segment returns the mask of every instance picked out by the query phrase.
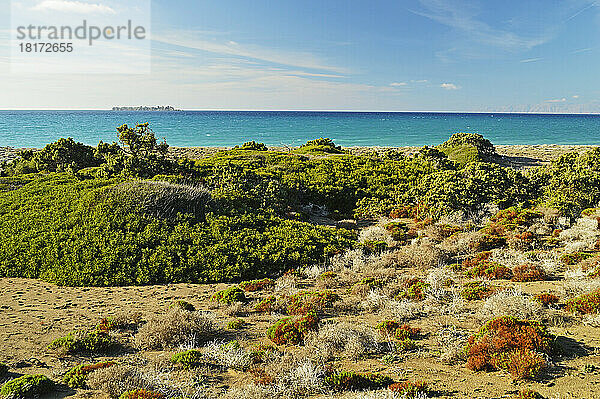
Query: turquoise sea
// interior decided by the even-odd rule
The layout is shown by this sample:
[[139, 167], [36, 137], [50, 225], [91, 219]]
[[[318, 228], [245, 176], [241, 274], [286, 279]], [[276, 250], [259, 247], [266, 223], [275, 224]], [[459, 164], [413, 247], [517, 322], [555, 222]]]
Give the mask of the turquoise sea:
[[473, 132], [482, 134], [496, 144], [600, 144], [600, 115], [576, 115], [465, 113], [314, 112], [212, 111], [154, 112], [103, 111], [0, 111], [0, 146], [25, 147], [40, 147], [61, 137], [71, 137], [86, 144], [95, 145], [101, 140], [111, 142], [116, 140], [116, 127], [124, 123], [149, 122], [158, 137], [167, 139], [169, 144], [175, 146], [231, 146], [253, 140], [274, 146], [284, 145], [295, 146], [317, 137], [329, 137], [342, 146], [384, 146], [435, 145], [444, 141], [454, 132]]

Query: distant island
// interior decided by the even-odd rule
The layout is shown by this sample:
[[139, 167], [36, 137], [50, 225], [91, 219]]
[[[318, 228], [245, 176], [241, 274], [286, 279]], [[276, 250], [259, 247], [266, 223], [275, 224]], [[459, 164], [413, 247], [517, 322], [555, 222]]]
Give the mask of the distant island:
[[182, 110], [174, 108], [173, 106], [126, 106], [124, 107], [114, 107], [113, 106], [112, 111], [148, 111], [163, 112], [178, 111], [182, 111]]

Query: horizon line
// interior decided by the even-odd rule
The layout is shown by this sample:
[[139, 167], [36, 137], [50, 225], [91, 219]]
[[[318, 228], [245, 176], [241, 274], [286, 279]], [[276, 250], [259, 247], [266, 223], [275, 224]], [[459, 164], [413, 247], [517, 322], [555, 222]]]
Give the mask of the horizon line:
[[312, 112], [316, 113], [320, 112], [341, 113], [429, 113], [452, 114], [519, 114], [542, 115], [600, 115], [600, 111], [596, 112], [558, 112], [536, 111], [437, 111], [391, 110], [354, 110], [324, 109], [246, 109], [242, 108], [238, 109], [221, 109], [199, 108], [176, 108], [176, 111], [146, 111], [126, 110], [120, 111], [107, 108], [0, 108], [0, 112], [5, 111], [108, 111], [117, 113], [120, 112], [153, 112], [157, 113], [166, 112]]

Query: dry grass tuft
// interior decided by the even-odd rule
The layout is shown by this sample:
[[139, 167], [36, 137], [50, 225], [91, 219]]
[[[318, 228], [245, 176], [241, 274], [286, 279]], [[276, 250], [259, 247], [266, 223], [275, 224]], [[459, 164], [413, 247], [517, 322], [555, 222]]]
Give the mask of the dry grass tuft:
[[183, 344], [188, 344], [197, 345], [211, 338], [217, 331], [217, 327], [215, 323], [213, 314], [206, 312], [190, 312], [181, 310], [176, 308], [172, 308], [165, 313], [156, 315], [140, 328], [135, 337], [135, 344], [137, 348], [149, 350], [173, 348], [177, 347]]
[[317, 359], [324, 361], [330, 360], [341, 356], [354, 360], [358, 360], [366, 355], [379, 352], [382, 347], [378, 341], [377, 335], [373, 329], [364, 326], [343, 322], [345, 323], [329, 324], [321, 327], [318, 332], [310, 333], [305, 340], [305, 344], [311, 354]]

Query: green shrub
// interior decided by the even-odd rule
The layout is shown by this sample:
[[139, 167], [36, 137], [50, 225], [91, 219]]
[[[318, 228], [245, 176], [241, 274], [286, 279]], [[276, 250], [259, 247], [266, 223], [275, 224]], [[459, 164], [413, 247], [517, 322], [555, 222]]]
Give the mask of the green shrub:
[[396, 295], [396, 299], [407, 299], [419, 301], [425, 299], [426, 291], [429, 287], [427, 283], [421, 279], [417, 278], [411, 278], [403, 283], [403, 289], [400, 293]]
[[236, 320], [232, 320], [227, 323], [227, 328], [233, 330], [238, 330], [242, 328], [246, 323], [243, 319], [234, 319]]
[[105, 362], [101, 362], [94, 364], [83, 364], [76, 366], [72, 368], [67, 372], [63, 378], [63, 383], [71, 388], [85, 388], [87, 380], [87, 376], [91, 373], [99, 369], [110, 367], [116, 364], [116, 363], [109, 361]]
[[576, 252], [578, 253], [569, 254], [565, 254], [561, 256], [561, 261], [566, 265], [575, 265], [587, 259], [591, 258], [595, 255], [591, 253], [581, 252]]
[[332, 140], [328, 138], [320, 138], [308, 141], [307, 143], [303, 145], [298, 149], [293, 151], [296, 153], [305, 154], [317, 154], [321, 153], [330, 154], [339, 154], [343, 153], [343, 152], [340, 146], [336, 146]]
[[492, 160], [496, 153], [496, 151], [492, 143], [481, 135], [472, 133], [455, 133], [445, 142], [437, 147], [437, 149], [446, 155], [449, 159], [464, 165], [471, 162], [476, 162]]
[[587, 294], [582, 295], [578, 297], [567, 301], [566, 304], [566, 310], [571, 312], [575, 312], [583, 314], [594, 314], [600, 312], [600, 289]]
[[237, 286], [233, 286], [223, 290], [219, 291], [212, 295], [210, 300], [215, 302], [226, 303], [243, 302], [247, 299], [245, 295], [243, 290]]
[[360, 373], [352, 371], [339, 371], [328, 374], [324, 379], [324, 383], [332, 389], [338, 391], [370, 390], [388, 387], [395, 382], [390, 377], [375, 373]]
[[254, 306], [254, 310], [258, 312], [271, 312], [276, 302], [276, 297], [272, 295], [263, 299], [258, 303]]
[[5, 383], [0, 390], [0, 396], [1, 396], [7, 399], [21, 399], [36, 398], [40, 396], [51, 392], [54, 388], [54, 382], [42, 375], [25, 375]]
[[193, 349], [174, 354], [171, 358], [171, 362], [177, 364], [181, 365], [183, 368], [188, 369], [198, 366], [203, 363], [203, 357], [202, 352], [198, 350]]
[[466, 275], [471, 278], [479, 277], [483, 277], [491, 279], [505, 279], [510, 280], [512, 277], [512, 271], [508, 267], [492, 262], [483, 262], [478, 265], [466, 271]]
[[479, 300], [487, 298], [492, 292], [490, 288], [486, 284], [481, 281], [475, 281], [469, 282], [464, 284], [463, 288], [460, 294], [464, 298], [468, 300]]
[[48, 347], [49, 349], [62, 350], [69, 354], [90, 353], [104, 353], [113, 348], [115, 344], [108, 333], [109, 332], [97, 329], [89, 332], [77, 331], [70, 333], [66, 336], [54, 340]]
[[241, 147], [236, 146], [234, 149], [248, 150], [251, 151], [268, 151], [268, 150], [267, 146], [263, 143], [258, 143], [254, 141], [244, 143]]

